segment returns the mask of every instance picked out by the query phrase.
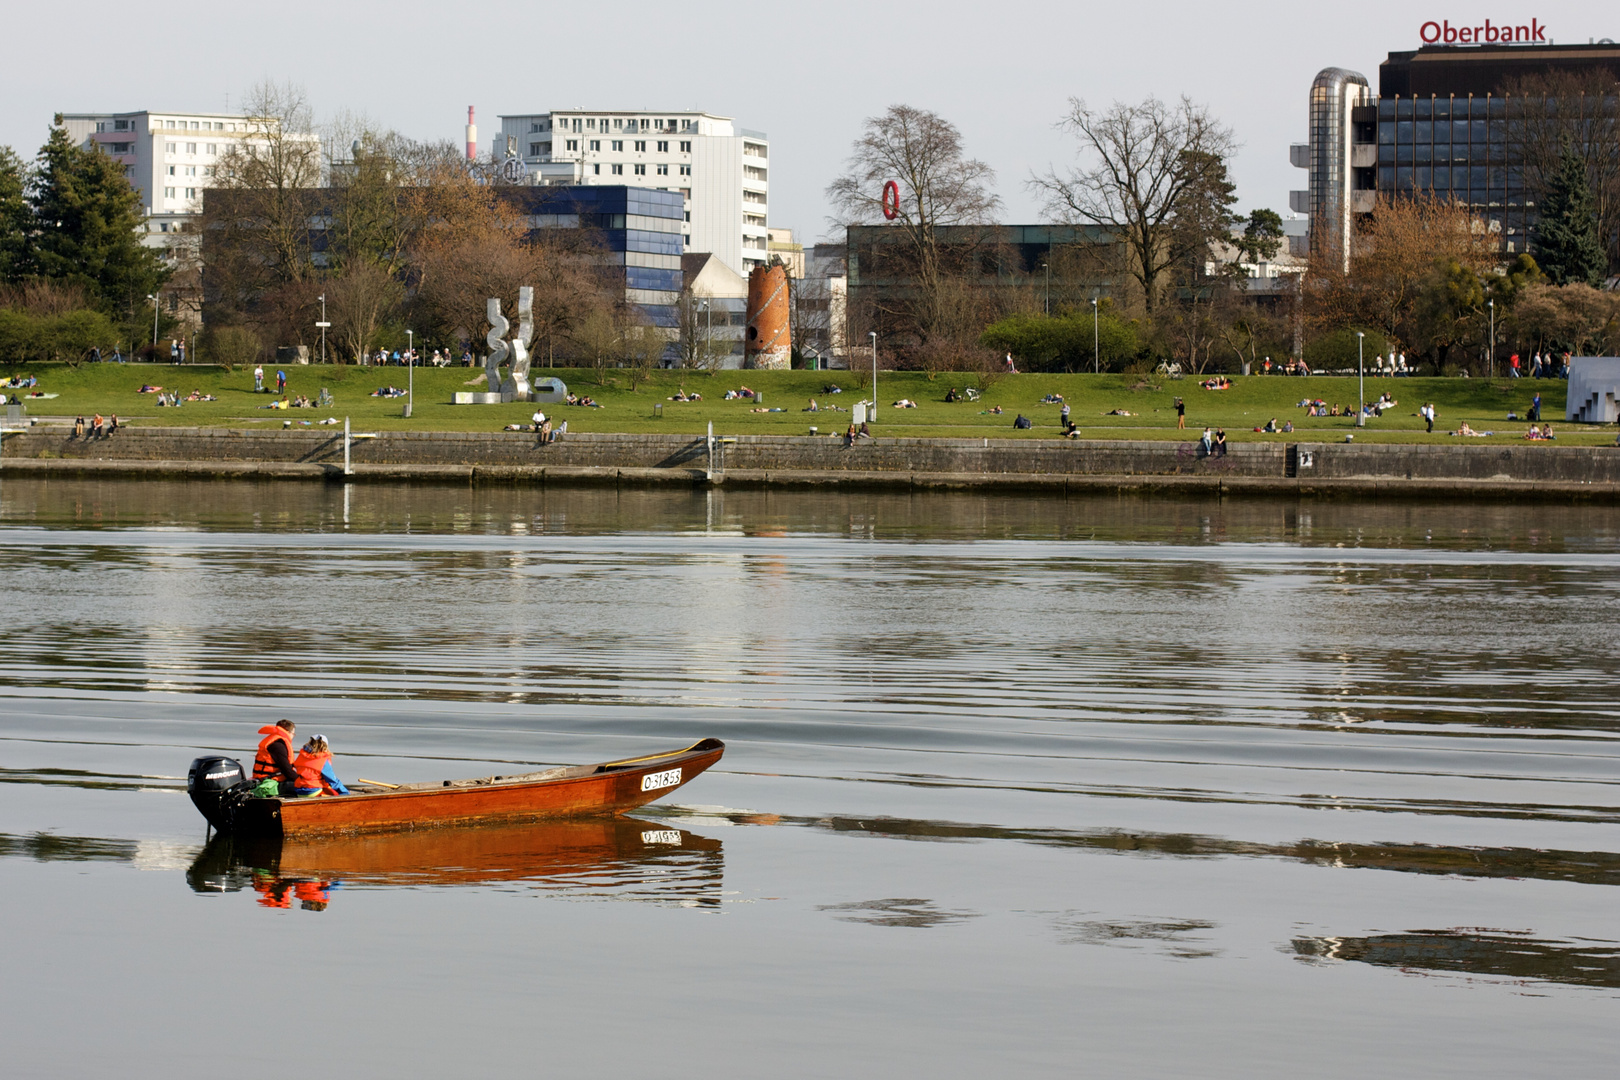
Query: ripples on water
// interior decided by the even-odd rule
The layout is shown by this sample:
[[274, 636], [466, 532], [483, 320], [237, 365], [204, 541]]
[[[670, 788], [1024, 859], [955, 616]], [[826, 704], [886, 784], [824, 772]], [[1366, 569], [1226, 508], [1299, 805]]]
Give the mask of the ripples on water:
[[[381, 920], [345, 945], [374, 964], [421, 912], [385, 898], [497, 893], [733, 916], [701, 934], [703, 979], [669, 986], [687, 1023], [705, 992], [731, 1000], [729, 1018], [754, 1030], [724, 1062], [763, 1064], [805, 1006], [845, 1039], [823, 1062], [889, 1053], [889, 1037], [936, 1040], [921, 1058], [943, 1074], [972, 1075], [1011, 1053], [1039, 1073], [1080, 1061], [1183, 1072], [1251, 1021], [1183, 976], [1195, 964], [1286, 1020], [1302, 995], [1391, 1028], [1386, 1049], [1441, 1039], [1459, 1070], [1521, 1015], [1518, 993], [1559, 995], [1563, 1020], [1482, 1060], [1574, 1064], [1615, 1048], [1602, 1016], [1620, 987], [1610, 893], [1620, 879], [1615, 626], [1620, 537], [1609, 509], [754, 493], [554, 491], [7, 482], [0, 494], [8, 634], [0, 651], [0, 874], [31, 866], [146, 866], [180, 880], [157, 904], [181, 917], [207, 895], [248, 906], [217, 929], [253, 937], [250, 909]], [[251, 754], [253, 728], [284, 714], [333, 738], [344, 774], [406, 781], [590, 760], [717, 735], [730, 747], [720, 767], [641, 820], [271, 849], [202, 839], [178, 778], [196, 752]], [[573, 918], [563, 965], [589, 964], [617, 933], [645, 950], [677, 927]], [[1143, 1046], [1134, 994], [1175, 1000], [1201, 1036], [1182, 1048]], [[831, 1005], [809, 991], [842, 969], [910, 1002], [884, 1029], [853, 988]], [[1113, 1019], [1117, 1039], [1077, 1040], [1050, 1009], [1076, 994]], [[1005, 995], [973, 1005], [943, 987], [966, 965]], [[1394, 993], [1335, 973], [1360, 968], [1385, 980], [1423, 972], [1440, 982]], [[429, 955], [461, 972], [470, 943], [454, 932]], [[489, 993], [513, 994], [522, 961], [495, 961]], [[504, 925], [502, 909], [464, 898], [456, 917]], [[519, 1041], [498, 1036], [478, 1060], [521, 1056]], [[1277, 1033], [1279, 1061], [1299, 1067], [1310, 1055]], [[1003, 1023], [947, 1053], [955, 1038], [993, 1016]], [[1470, 1016], [1428, 995], [1470, 993]], [[588, 980], [574, 994], [582, 1005], [612, 991]]]

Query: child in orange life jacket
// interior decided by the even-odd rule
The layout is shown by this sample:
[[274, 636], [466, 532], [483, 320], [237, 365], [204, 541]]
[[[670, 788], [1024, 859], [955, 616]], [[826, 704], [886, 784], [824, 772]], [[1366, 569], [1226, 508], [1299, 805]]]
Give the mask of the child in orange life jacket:
[[296, 789], [297, 796], [334, 795], [348, 795], [349, 791], [336, 776], [331, 765], [331, 755], [328, 742], [323, 735], [314, 735], [300, 750], [294, 762], [294, 768], [297, 774]]

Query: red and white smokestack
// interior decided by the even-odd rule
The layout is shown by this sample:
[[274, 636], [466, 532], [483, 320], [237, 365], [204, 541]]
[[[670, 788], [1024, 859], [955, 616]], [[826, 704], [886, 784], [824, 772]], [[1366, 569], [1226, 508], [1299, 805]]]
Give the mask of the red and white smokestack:
[[477, 132], [475, 120], [475, 111], [473, 106], [468, 107], [468, 118], [466, 128], [466, 156], [469, 161], [475, 160], [477, 156]]

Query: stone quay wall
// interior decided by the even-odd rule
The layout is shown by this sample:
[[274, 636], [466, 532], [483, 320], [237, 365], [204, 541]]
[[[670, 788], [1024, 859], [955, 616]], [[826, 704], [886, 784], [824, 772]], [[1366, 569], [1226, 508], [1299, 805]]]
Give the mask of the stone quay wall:
[[[865, 439], [846, 449], [840, 438], [753, 436], [717, 438], [712, 453], [706, 437], [668, 434], [570, 434], [542, 447], [532, 433], [391, 432], [354, 440], [349, 448], [354, 480], [414, 480], [462, 483], [703, 483], [784, 486], [870, 486], [894, 488], [1187, 489], [1286, 494], [1460, 495], [1620, 500], [1620, 448], [1534, 445], [1319, 443], [1237, 443], [1222, 457], [1205, 457], [1197, 442], [1070, 441], [1053, 439]], [[10, 475], [151, 475], [343, 479], [344, 435], [331, 429], [129, 428], [103, 439], [74, 439], [67, 428], [43, 426], [6, 434], [0, 448], [0, 468]]]

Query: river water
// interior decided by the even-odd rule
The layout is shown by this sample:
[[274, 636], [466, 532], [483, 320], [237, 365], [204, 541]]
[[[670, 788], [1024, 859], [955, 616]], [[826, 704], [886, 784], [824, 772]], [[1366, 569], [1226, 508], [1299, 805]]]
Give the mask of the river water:
[[[304, 1067], [360, 1075], [616, 1074], [672, 1076], [1610, 1076], [1620, 1043], [1620, 706], [1620, 521], [1606, 508], [750, 492], [641, 492], [6, 480], [0, 492], [5, 634], [0, 651], [0, 1037], [7, 1076], [200, 1076]], [[344, 779], [437, 780], [624, 757], [718, 736], [728, 750], [714, 770], [626, 820], [246, 850], [206, 838], [182, 787], [191, 758], [220, 751], [251, 761], [257, 727], [283, 716], [330, 737]]]

